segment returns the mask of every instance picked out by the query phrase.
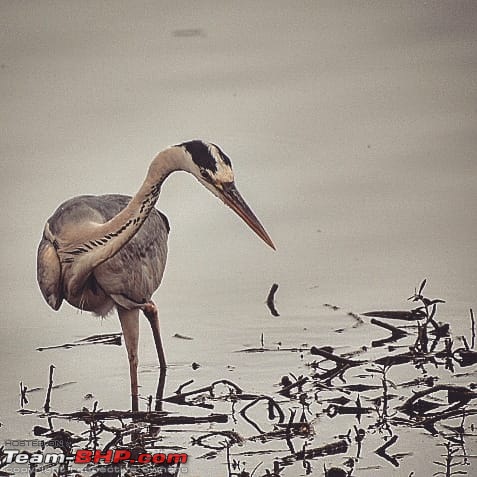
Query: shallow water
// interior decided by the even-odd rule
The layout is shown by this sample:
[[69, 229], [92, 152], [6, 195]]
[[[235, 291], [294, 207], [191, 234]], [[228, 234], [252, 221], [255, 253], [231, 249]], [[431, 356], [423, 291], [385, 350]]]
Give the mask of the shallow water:
[[[1, 180], [2, 346], [0, 439], [29, 437], [36, 419], [18, 415], [20, 379], [30, 387], [46, 386], [49, 364], [56, 364], [55, 382], [77, 382], [53, 393], [54, 410], [67, 411], [92, 405], [82, 397], [91, 392], [104, 409], [129, 408], [126, 350], [109, 345], [37, 352], [37, 346], [57, 345], [97, 333], [119, 331], [115, 316], [102, 321], [64, 306], [58, 314], [48, 309], [35, 284], [35, 253], [44, 222], [62, 200], [81, 193], [135, 193], [156, 150], [192, 137], [202, 137], [219, 143], [232, 158], [239, 188], [277, 244], [277, 253], [268, 250], [241, 222], [182, 173], [172, 176], [165, 185], [158, 205], [171, 219], [170, 253], [164, 282], [155, 298], [159, 306], [169, 369], [166, 395], [193, 376], [196, 387], [227, 376], [249, 392], [270, 394], [284, 373], [306, 374], [309, 356], [296, 353], [236, 354], [242, 348], [259, 346], [262, 332], [267, 346], [331, 345], [345, 353], [384, 335], [370, 326], [334, 333], [353, 322], [344, 312], [403, 308], [404, 300], [425, 276], [429, 279], [428, 295], [446, 299], [441, 320], [451, 322], [454, 334], [470, 336], [468, 308], [476, 306], [475, 213], [476, 88], [476, 6], [471, 2], [372, 4], [321, 2], [258, 4], [249, 1], [230, 6], [207, 1], [191, 8], [189, 4], [105, 3], [97, 5], [11, 2], [1, 4], [2, 38], [0, 45], [3, 131], [1, 145], [4, 173]], [[427, 475], [438, 470], [430, 463], [440, 450], [427, 434], [405, 430], [396, 445], [405, 453], [422, 447], [424, 453], [403, 458], [397, 470], [368, 451], [353, 475], [370, 475], [363, 467], [375, 465], [391, 475]], [[140, 379], [144, 396], [154, 392], [156, 360], [148, 330], [143, 323]], [[208, 461], [196, 458], [200, 452], [190, 447], [187, 436], [168, 434], [167, 441], [183, 440], [192, 456], [188, 475], [227, 475], [223, 460]], [[281, 317], [271, 318], [263, 302], [273, 281], [281, 284], [276, 298]], [[335, 422], [320, 418], [315, 430], [323, 436], [333, 434]], [[31, 393], [30, 408], [41, 409], [45, 392]], [[172, 338], [175, 332], [195, 338], [192, 342]], [[323, 303], [337, 304], [343, 309], [332, 313]], [[189, 367], [194, 360], [202, 366], [194, 372]], [[249, 436], [253, 429], [245, 426], [239, 429]], [[475, 438], [467, 450], [475, 453]]]

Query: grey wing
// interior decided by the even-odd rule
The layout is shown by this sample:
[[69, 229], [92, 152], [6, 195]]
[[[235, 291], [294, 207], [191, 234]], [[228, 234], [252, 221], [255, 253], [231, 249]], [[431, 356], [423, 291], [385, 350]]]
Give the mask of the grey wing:
[[96, 268], [93, 273], [97, 282], [107, 295], [111, 296], [115, 302], [126, 308], [130, 308], [137, 304], [141, 304], [150, 300], [152, 295], [161, 283], [167, 259], [167, 242], [169, 227], [166, 217], [154, 208], [137, 233], [119, 252]]
[[47, 223], [45, 227], [45, 231], [42, 239], [40, 242], [37, 253], [37, 280], [43, 296], [49, 305], [55, 310], [59, 309], [63, 300], [61, 277], [61, 266], [60, 261], [53, 243], [49, 240], [47, 236], [49, 232], [49, 224]]
[[[167, 240], [169, 225], [166, 217], [156, 209], [152, 209], [150, 214], [134, 237], [112, 257], [94, 269], [89, 285], [93, 290], [97, 285], [118, 304], [129, 308], [137, 304], [149, 301], [153, 293], [160, 285], [165, 267], [167, 255]], [[76, 227], [83, 221], [105, 222], [111, 219], [127, 206], [132, 197], [116, 194], [98, 196], [85, 195], [73, 198], [61, 204], [48, 221], [38, 249], [37, 264], [37, 278], [43, 295], [52, 308], [58, 310], [64, 297], [61, 265], [54, 244], [55, 237], [61, 236], [63, 228], [73, 223]]]

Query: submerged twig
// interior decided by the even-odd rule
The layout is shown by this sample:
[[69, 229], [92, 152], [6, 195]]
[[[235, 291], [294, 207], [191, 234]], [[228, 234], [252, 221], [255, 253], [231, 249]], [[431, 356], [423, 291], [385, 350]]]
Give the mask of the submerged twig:
[[397, 310], [390, 311], [375, 311], [360, 313], [365, 316], [372, 317], [391, 319], [401, 320], [406, 321], [416, 321], [425, 318], [425, 313], [420, 309], [415, 309], [408, 311], [395, 311]]
[[195, 424], [204, 423], [226, 423], [229, 415], [213, 413], [206, 416], [171, 416], [167, 413], [162, 411], [154, 411], [150, 412], [142, 411], [127, 411], [112, 410], [108, 411], [99, 411], [95, 412], [89, 411], [81, 411], [63, 414], [55, 413], [54, 417], [78, 420], [88, 423], [96, 421], [131, 419], [161, 425]]
[[185, 340], [193, 340], [194, 338], [184, 335], [183, 335], [179, 333], [176, 333], [172, 336], [175, 338]]
[[435, 414], [428, 414], [428, 416], [442, 416], [446, 412], [453, 411], [466, 404], [473, 399], [477, 397], [477, 392], [472, 391], [468, 388], [463, 386], [458, 386], [443, 384], [439, 384], [429, 388], [416, 392], [403, 404], [402, 409], [409, 412], [414, 412], [415, 403], [422, 397], [441, 391], [447, 391], [447, 398], [449, 406], [445, 411], [441, 411]]
[[290, 390], [296, 387], [300, 388], [299, 389], [308, 381], [308, 377], [300, 377], [300, 378], [296, 380], [296, 381], [286, 385], [279, 391], [277, 392], [280, 394], [289, 397], [290, 395]]
[[295, 461], [320, 457], [324, 457], [330, 455], [334, 455], [343, 453], [347, 452], [348, 448], [348, 443], [344, 440], [339, 440], [319, 447], [303, 450], [289, 456], [287, 456], [281, 459], [284, 464], [288, 465]]
[[21, 406], [22, 408], [29, 402], [27, 396], [27, 386], [24, 386], [22, 380], [20, 383], [21, 402]]
[[271, 314], [276, 317], [280, 316], [277, 310], [276, 309], [274, 302], [274, 298], [275, 294], [278, 289], [279, 285], [275, 283], [274, 283], [271, 288], [268, 295], [267, 300], [267, 305], [270, 310]]
[[50, 410], [50, 406], [51, 392], [53, 384], [53, 375], [55, 367], [54, 365], [50, 365], [49, 372], [49, 383], [47, 391], [46, 398], [44, 406], [44, 411], [48, 413]]
[[378, 455], [386, 460], [396, 467], [400, 466], [399, 465], [397, 458], [394, 456], [389, 455], [386, 451], [391, 446], [398, 440], [398, 436], [397, 435], [393, 435], [390, 439], [377, 449], [374, 452]]
[[474, 349], [475, 345], [476, 336], [475, 323], [474, 315], [472, 307], [470, 310], [471, 326], [471, 337], [472, 335], [471, 342], [471, 349]]
[[120, 346], [122, 342], [122, 333], [110, 333], [106, 334], [100, 334], [94, 335], [74, 341], [73, 343], [65, 343], [61, 345], [55, 345], [44, 347], [38, 347], [36, 351], [41, 351], [55, 349], [69, 349], [74, 347], [81, 346], [96, 344], [109, 344], [116, 345]]
[[249, 418], [246, 413], [248, 409], [249, 409], [253, 406], [259, 402], [264, 400], [268, 401], [269, 407], [269, 415], [272, 408], [278, 412], [279, 416], [279, 423], [283, 423], [285, 418], [283, 411], [273, 398], [266, 396], [258, 396], [258, 397], [241, 409], [240, 413], [244, 419], [254, 427], [259, 433], [263, 433], [262, 429], [253, 421]]
[[322, 348], [318, 348], [314, 346], [312, 346], [309, 352], [313, 355], [318, 355], [335, 362], [339, 365], [342, 366], [346, 365], [351, 366], [357, 366], [361, 364], [365, 363], [365, 361], [351, 360], [334, 354], [326, 349]]
[[231, 389], [233, 389], [233, 392], [239, 395], [242, 394], [242, 389], [237, 385], [230, 380], [222, 379], [223, 380], [218, 380], [212, 383], [208, 386], [205, 386], [191, 391], [185, 392], [181, 392], [182, 388], [191, 382], [186, 383], [178, 389], [179, 392], [176, 391], [176, 394], [163, 399], [163, 400], [167, 402], [171, 402], [177, 404], [188, 404], [185, 398], [191, 396], [204, 393], [208, 393], [212, 395], [215, 387], [219, 384], [223, 384], [227, 386]]
[[370, 323], [383, 328], [391, 332], [391, 336], [387, 338], [382, 339], [373, 341], [371, 344], [374, 347], [378, 347], [383, 345], [387, 343], [396, 341], [408, 335], [408, 333], [394, 326], [376, 319], [377, 318], [371, 318]]

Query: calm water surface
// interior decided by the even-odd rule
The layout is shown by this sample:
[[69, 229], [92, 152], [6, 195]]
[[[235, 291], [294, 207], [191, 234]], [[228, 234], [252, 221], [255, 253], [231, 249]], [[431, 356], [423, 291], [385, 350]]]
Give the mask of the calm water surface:
[[[56, 364], [55, 383], [75, 382], [53, 393], [54, 410], [70, 411], [93, 405], [83, 397], [90, 392], [104, 409], [127, 409], [129, 405], [126, 352], [121, 346], [90, 346], [38, 352], [36, 347], [67, 343], [93, 334], [119, 331], [115, 315], [102, 321], [64, 305], [58, 314], [44, 304], [35, 281], [35, 256], [44, 221], [65, 198], [84, 193], [135, 193], [143, 178], [149, 161], [161, 148], [196, 136], [219, 143], [233, 159], [238, 186], [275, 241], [278, 252], [269, 251], [234, 215], [184, 174], [173, 175], [165, 185], [158, 205], [171, 219], [170, 254], [164, 282], [155, 298], [159, 306], [169, 368], [166, 395], [191, 378], [197, 387], [222, 378], [231, 379], [248, 392], [272, 394], [283, 374], [308, 374], [308, 353], [236, 353], [240, 349], [259, 346], [262, 332], [266, 346], [332, 345], [340, 352], [349, 352], [384, 334], [368, 325], [354, 330], [348, 312], [402, 308], [416, 285], [427, 276], [429, 296], [447, 299], [439, 318], [450, 322], [456, 335], [470, 335], [468, 309], [476, 304], [475, 210], [476, 146], [476, 5], [472, 2], [407, 3], [291, 2], [225, 4], [209, 1], [197, 5], [105, 2], [94, 5], [39, 2], [32, 4], [5, 2], [0, 6], [2, 119], [1, 256], [2, 272], [0, 439], [29, 437], [37, 419], [18, 415], [20, 379], [30, 388], [47, 385], [49, 364]], [[394, 452], [410, 453], [397, 469], [372, 453], [381, 443], [371, 437], [353, 476], [371, 475], [368, 467], [380, 466], [375, 475], [429, 475], [439, 469], [431, 464], [442, 450], [426, 432], [403, 429]], [[189, 433], [166, 433], [164, 443], [183, 445], [192, 454], [188, 475], [227, 475], [223, 455], [213, 461], [198, 458], [203, 450], [191, 447]], [[148, 328], [142, 323], [140, 380], [144, 397], [154, 392], [156, 359]], [[314, 425], [321, 444], [331, 441], [340, 423], [321, 416]], [[272, 319], [263, 303], [273, 282], [281, 284], [276, 298], [281, 317]], [[30, 393], [29, 409], [41, 409], [45, 391]], [[237, 456], [250, 470], [264, 458]], [[241, 421], [236, 430], [248, 437], [255, 431]], [[175, 332], [195, 338], [191, 342], [173, 338]], [[468, 442], [467, 452], [476, 454], [475, 437]], [[337, 313], [323, 307], [324, 302], [341, 306]], [[397, 370], [391, 378], [399, 382], [408, 379]], [[287, 452], [281, 442], [272, 445], [279, 452]], [[194, 360], [202, 366], [194, 372], [190, 367]], [[316, 476], [323, 466], [316, 462]]]

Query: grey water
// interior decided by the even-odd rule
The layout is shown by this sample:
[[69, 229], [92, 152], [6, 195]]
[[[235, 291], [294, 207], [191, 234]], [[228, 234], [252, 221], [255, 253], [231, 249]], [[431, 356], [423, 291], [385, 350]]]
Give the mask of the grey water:
[[[45, 220], [63, 200], [78, 194], [135, 193], [155, 153], [169, 145], [198, 137], [218, 143], [232, 159], [238, 187], [273, 239], [278, 251], [268, 250], [240, 220], [184, 173], [173, 174], [164, 186], [158, 205], [171, 221], [170, 250], [164, 281], [156, 295], [169, 367], [166, 395], [190, 378], [193, 360], [202, 366], [192, 374], [198, 387], [227, 376], [250, 392], [269, 393], [284, 373], [305, 367], [300, 355], [268, 354], [245, 356], [234, 351], [259, 345], [262, 332], [266, 345], [330, 345], [348, 351], [367, 342], [370, 332], [333, 332], [349, 323], [345, 313], [331, 311], [322, 304], [331, 303], [353, 312], [406, 307], [405, 300], [425, 276], [429, 295], [447, 300], [441, 311], [456, 335], [469, 335], [469, 308], [476, 307], [476, 195], [477, 9], [475, 2], [181, 2], [2, 2], [0, 6], [1, 175], [1, 383], [0, 439], [31, 437], [32, 420], [19, 415], [19, 380], [31, 388], [47, 384], [49, 364], [55, 363], [55, 382], [76, 381], [52, 396], [55, 409], [65, 411], [91, 405], [83, 397], [90, 392], [104, 409], [129, 408], [127, 361], [123, 347], [95, 346], [39, 352], [35, 348], [66, 343], [92, 334], [120, 331], [116, 316], [100, 320], [64, 305], [56, 314], [44, 303], [35, 281], [35, 254]], [[146, 325], [141, 334], [140, 379], [145, 396], [154, 392], [156, 357]], [[390, 475], [425, 475], [438, 470], [426, 459], [410, 456], [403, 468], [384, 467]], [[193, 459], [188, 475], [226, 475], [225, 463]], [[264, 303], [273, 282], [280, 284], [276, 304], [282, 316], [272, 319]], [[32, 408], [41, 409], [44, 394], [30, 394]], [[421, 434], [426, 452], [435, 457], [436, 448]], [[191, 342], [173, 338], [175, 332], [195, 338]]]

